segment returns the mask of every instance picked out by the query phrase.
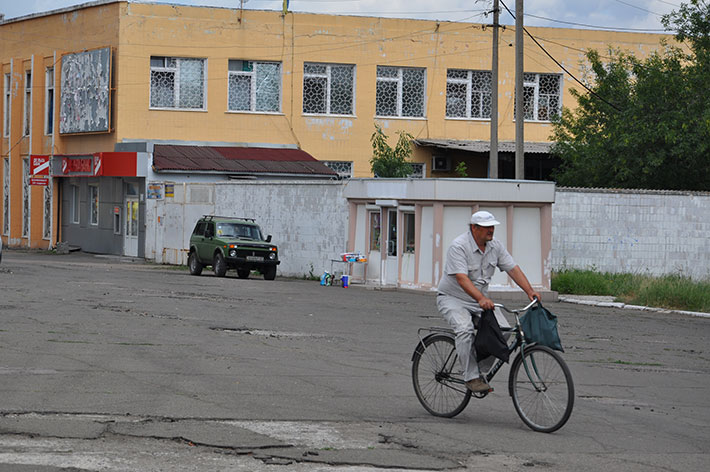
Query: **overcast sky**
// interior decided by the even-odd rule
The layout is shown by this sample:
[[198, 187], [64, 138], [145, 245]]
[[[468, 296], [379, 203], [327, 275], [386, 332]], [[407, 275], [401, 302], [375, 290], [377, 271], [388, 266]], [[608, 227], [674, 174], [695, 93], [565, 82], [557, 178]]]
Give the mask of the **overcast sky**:
[[[599, 29], [640, 30], [651, 32], [661, 32], [663, 28], [660, 21], [661, 16], [677, 8], [682, 0], [524, 0], [525, 10], [525, 24], [531, 26], [582, 28], [589, 26]], [[407, 18], [414, 18], [486, 23], [491, 21], [491, 17], [486, 15], [494, 0], [390, 0], [386, 3], [381, 0], [290, 0], [289, 10], [295, 12], [310, 12]], [[0, 0], [0, 13], [4, 13], [6, 19], [84, 3], [80, 0]], [[175, 1], [155, 0], [155, 3], [220, 6], [230, 8], [240, 8], [240, 0], [181, 0]], [[282, 9], [282, 0], [245, 0], [243, 8], [273, 10]], [[514, 20], [501, 5], [501, 23], [513, 24]], [[516, 0], [500, 0], [514, 12]]]

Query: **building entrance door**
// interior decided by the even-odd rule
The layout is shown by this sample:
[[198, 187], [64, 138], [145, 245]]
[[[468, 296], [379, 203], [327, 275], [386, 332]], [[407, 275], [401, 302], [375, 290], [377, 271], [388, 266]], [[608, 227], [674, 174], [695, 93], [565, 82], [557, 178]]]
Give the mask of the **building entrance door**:
[[139, 202], [137, 197], [126, 197], [125, 202], [125, 216], [126, 224], [124, 236], [124, 255], [136, 257], [138, 256], [138, 237], [139, 229], [138, 225], [139, 221]]

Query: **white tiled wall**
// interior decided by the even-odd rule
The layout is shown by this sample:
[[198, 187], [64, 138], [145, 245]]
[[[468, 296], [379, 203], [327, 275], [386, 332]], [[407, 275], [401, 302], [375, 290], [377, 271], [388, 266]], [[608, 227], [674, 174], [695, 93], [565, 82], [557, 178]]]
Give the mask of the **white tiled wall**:
[[648, 273], [654, 275], [680, 273], [699, 279], [710, 277], [710, 195], [677, 192], [627, 191], [584, 191], [558, 188], [552, 210], [552, 264], [554, 269], [569, 268], [592, 268], [604, 272]]

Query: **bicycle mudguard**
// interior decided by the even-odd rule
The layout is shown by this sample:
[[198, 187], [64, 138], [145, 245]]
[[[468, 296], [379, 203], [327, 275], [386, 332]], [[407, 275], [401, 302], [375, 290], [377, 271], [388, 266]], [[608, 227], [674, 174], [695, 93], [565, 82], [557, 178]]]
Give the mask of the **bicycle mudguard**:
[[428, 339], [432, 337], [442, 335], [450, 337], [452, 340], [456, 338], [449, 333], [443, 332], [436, 331], [438, 332], [433, 332], [423, 338], [421, 338], [415, 349], [412, 356], [411, 361], [414, 361], [417, 356], [421, 356], [422, 352], [424, 351], [426, 347], [424, 343]]

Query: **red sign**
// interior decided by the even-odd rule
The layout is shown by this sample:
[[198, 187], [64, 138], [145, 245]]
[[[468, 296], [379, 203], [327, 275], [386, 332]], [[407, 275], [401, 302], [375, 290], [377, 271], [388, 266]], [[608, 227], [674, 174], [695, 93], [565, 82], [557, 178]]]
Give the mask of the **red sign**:
[[48, 186], [48, 178], [44, 177], [30, 177], [30, 185], [35, 186]]
[[50, 175], [50, 156], [44, 155], [32, 155], [30, 158], [30, 175]]
[[62, 157], [62, 172], [64, 175], [79, 174], [86, 175], [90, 175], [94, 172], [92, 168], [93, 158], [92, 157], [86, 158], [76, 158]]

